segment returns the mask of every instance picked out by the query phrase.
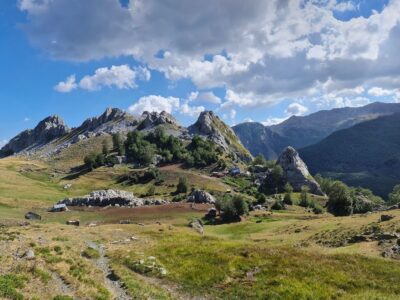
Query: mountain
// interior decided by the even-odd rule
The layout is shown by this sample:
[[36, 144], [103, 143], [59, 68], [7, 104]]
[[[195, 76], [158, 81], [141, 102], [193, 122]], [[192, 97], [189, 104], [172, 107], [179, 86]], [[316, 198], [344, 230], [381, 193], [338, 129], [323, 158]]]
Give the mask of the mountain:
[[375, 194], [386, 197], [392, 189], [394, 185], [400, 183], [400, 112], [392, 115], [382, 117], [369, 121], [358, 124], [350, 128], [337, 131], [315, 145], [309, 146], [299, 150], [300, 154], [313, 174], [317, 173], [321, 173], [326, 176], [339, 179], [352, 186], [361, 186], [372, 189]]
[[[236, 158], [246, 161], [252, 159], [251, 155], [248, 151], [241, 143], [231, 128], [224, 123], [212, 112], [203, 112], [199, 117], [195, 124], [187, 128], [180, 125], [173, 116], [165, 112], [145, 112], [138, 118], [135, 117], [128, 113], [116, 108], [108, 108], [102, 115], [85, 120], [80, 127], [69, 129], [60, 118], [55, 116], [47, 118], [40, 122], [35, 129], [25, 131], [15, 137], [5, 146], [1, 150], [1, 157], [16, 154], [21, 154], [35, 156], [39, 158], [54, 158], [54, 156], [76, 145], [81, 145], [79, 152], [86, 155], [89, 150], [94, 151], [93, 147], [102, 142], [113, 133], [120, 133], [124, 135], [131, 131], [138, 130], [146, 132], [151, 131], [160, 126], [169, 134], [187, 141], [195, 134], [211, 139], [225, 150]], [[91, 141], [98, 137], [96, 142]], [[57, 157], [59, 160], [64, 158]]]
[[250, 153], [242, 144], [239, 139], [236, 135], [234, 131], [222, 121], [221, 122], [220, 118], [211, 111], [203, 111], [200, 115], [196, 123], [188, 127], [189, 134], [193, 135], [195, 134], [206, 137], [212, 140], [226, 151], [231, 152], [241, 160], [248, 161], [252, 159], [252, 155]]
[[317, 143], [335, 131], [347, 128], [360, 123], [378, 118], [382, 116], [389, 115], [400, 111], [400, 103], [381, 103], [377, 102], [361, 107], [351, 108], [349, 107], [330, 110], [325, 110], [314, 113], [307, 116], [293, 116], [287, 120], [279, 124], [266, 127], [259, 123], [245, 123], [234, 126], [233, 129], [240, 139], [243, 144], [247, 147], [254, 156], [260, 153], [264, 155], [266, 159], [276, 159], [278, 154], [287, 146], [292, 146], [298, 149]]
[[232, 127], [232, 128], [240, 140], [243, 145], [250, 151], [252, 155], [256, 156], [260, 154], [269, 159], [277, 159], [279, 154], [285, 147], [289, 145], [289, 142], [278, 134], [274, 132], [270, 129], [259, 123], [253, 122], [247, 122]]
[[277, 125], [270, 126], [269, 128], [283, 137], [287, 139], [291, 146], [296, 148], [300, 148], [317, 143], [335, 131], [347, 128], [359, 123], [375, 119], [382, 116], [389, 115], [400, 111], [400, 103], [381, 103], [377, 102], [361, 107], [350, 107], [327, 110], [320, 111], [306, 116], [293, 116], [287, 120]]
[[9, 143], [2, 148], [0, 152], [0, 157], [5, 156], [11, 155], [15, 153], [19, 153], [23, 151], [33, 151], [50, 142], [69, 133], [70, 131], [69, 127], [65, 125], [64, 121], [60, 117], [56, 116], [50, 116], [41, 121], [34, 129], [30, 130], [26, 130], [22, 132], [12, 139], [11, 139]]

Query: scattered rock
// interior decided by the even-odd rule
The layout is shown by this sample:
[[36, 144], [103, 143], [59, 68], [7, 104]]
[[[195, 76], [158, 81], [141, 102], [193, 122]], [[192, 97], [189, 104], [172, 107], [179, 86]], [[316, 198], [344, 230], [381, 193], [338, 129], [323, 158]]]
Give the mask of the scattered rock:
[[210, 220], [211, 219], [215, 219], [217, 216], [217, 210], [214, 208], [210, 208], [205, 216], [205, 218]]
[[72, 186], [72, 184], [66, 184], [65, 186], [64, 184], [64, 189], [67, 190], [71, 188]]
[[33, 250], [31, 249], [28, 250], [28, 252], [27, 250], [23, 256], [26, 260], [34, 260], [35, 258], [35, 254]]
[[192, 220], [189, 224], [189, 228], [190, 227], [194, 229], [199, 233], [202, 235], [204, 234], [204, 230], [203, 225], [201, 221], [202, 220], [196, 219]]
[[38, 214], [33, 212], [29, 212], [25, 214], [25, 219], [32, 220], [40, 220], [43, 218]]
[[133, 223], [129, 220], [121, 220], [120, 219], [119, 224], [130, 224]]
[[388, 215], [384, 214], [385, 215], [381, 215], [380, 220], [382, 222], [388, 221], [394, 218], [392, 215]]
[[187, 202], [200, 203], [204, 203], [215, 204], [215, 199], [212, 195], [207, 192], [200, 190], [194, 190], [187, 199]]
[[354, 243], [365, 242], [369, 241], [369, 240], [368, 236], [362, 235], [356, 235], [352, 237], [348, 240], [348, 243]]
[[67, 225], [78, 226], [80, 226], [80, 221], [78, 220], [70, 220], [66, 222]]

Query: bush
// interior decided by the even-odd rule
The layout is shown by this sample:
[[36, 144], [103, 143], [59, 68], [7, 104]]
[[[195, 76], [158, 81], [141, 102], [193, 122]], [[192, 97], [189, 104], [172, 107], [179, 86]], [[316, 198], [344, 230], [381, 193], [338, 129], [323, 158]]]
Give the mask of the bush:
[[53, 300], [73, 300], [73, 298], [69, 296], [65, 295], [58, 295], [54, 297]]
[[299, 206], [304, 207], [306, 208], [310, 206], [310, 201], [308, 195], [309, 188], [307, 186], [303, 186], [301, 189], [300, 199]]
[[186, 177], [181, 177], [180, 176], [179, 181], [177, 185], [177, 193], [181, 194], [182, 193], [187, 193], [189, 189], [189, 185], [187, 180]]
[[217, 211], [222, 211], [221, 217], [224, 222], [236, 221], [240, 220], [240, 216], [247, 214], [249, 210], [247, 202], [241, 197], [237, 195], [233, 196], [234, 197], [227, 196], [222, 200], [224, 201], [217, 201], [216, 206]]
[[289, 205], [293, 205], [293, 202], [291, 193], [285, 193], [283, 201], [284, 204]]
[[264, 194], [260, 193], [259, 193], [257, 197], [257, 204], [258, 204], [262, 205], [266, 203], [266, 198]]
[[335, 181], [331, 186], [331, 190], [328, 196], [329, 198], [327, 205], [328, 211], [336, 216], [347, 216], [353, 214], [353, 202], [351, 197], [349, 188], [346, 185], [339, 181]]
[[322, 206], [321, 205], [316, 203], [315, 205], [314, 203], [314, 207], [313, 210], [314, 214], [321, 214], [325, 212]]
[[151, 185], [148, 190], [146, 194], [146, 196], [154, 196], [155, 194], [155, 186], [153, 185]]
[[284, 205], [283, 201], [279, 200], [276, 200], [272, 206], [271, 208], [274, 210], [284, 210], [285, 208], [285, 203]]
[[16, 289], [19, 289], [24, 287], [26, 281], [27, 281], [25, 277], [20, 276], [11, 274], [7, 275], [1, 275], [0, 278], [0, 297], [3, 297], [9, 299], [17, 300], [21, 300], [23, 299], [23, 295], [19, 293]]
[[400, 203], [400, 184], [394, 187], [392, 193], [389, 194], [389, 199], [388, 204], [391, 205], [395, 205]]

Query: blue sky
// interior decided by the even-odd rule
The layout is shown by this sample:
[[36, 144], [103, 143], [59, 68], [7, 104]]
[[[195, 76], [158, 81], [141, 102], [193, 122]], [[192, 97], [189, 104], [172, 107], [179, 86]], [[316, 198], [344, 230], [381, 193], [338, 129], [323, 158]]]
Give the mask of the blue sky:
[[[86, 0], [5, 0], [0, 5], [0, 99], [2, 106], [0, 113], [0, 144], [24, 129], [34, 127], [38, 121], [49, 115], [58, 114], [71, 126], [77, 126], [86, 118], [102, 113], [109, 106], [118, 107], [139, 115], [143, 109], [170, 110], [185, 126], [194, 121], [201, 110], [208, 109], [216, 111], [229, 125], [249, 120], [272, 124], [293, 115], [303, 115], [322, 109], [362, 105], [375, 101], [395, 102], [399, 100], [400, 60], [395, 50], [400, 40], [399, 11], [399, 0], [337, 1], [296, 0], [278, 1], [256, 0], [245, 6], [238, 0], [205, 1], [202, 6], [194, 1], [170, 0], [161, 2], [153, 0]], [[67, 83], [71, 75], [76, 79]]]

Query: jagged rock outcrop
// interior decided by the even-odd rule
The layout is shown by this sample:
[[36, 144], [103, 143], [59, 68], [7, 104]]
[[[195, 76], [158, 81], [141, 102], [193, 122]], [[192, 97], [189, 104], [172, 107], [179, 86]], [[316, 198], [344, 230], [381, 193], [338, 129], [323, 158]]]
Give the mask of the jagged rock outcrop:
[[277, 162], [283, 169], [283, 174], [285, 181], [290, 183], [294, 190], [297, 192], [301, 191], [302, 186], [306, 186], [310, 188], [310, 193], [318, 195], [324, 195], [319, 185], [311, 175], [308, 170], [307, 166], [300, 157], [298, 153], [294, 148], [289, 146], [281, 153]]
[[212, 195], [207, 192], [200, 190], [194, 190], [189, 197], [188, 196], [187, 202], [200, 203], [204, 203], [215, 204], [215, 199]]
[[132, 115], [117, 108], [107, 108], [105, 112], [101, 116], [97, 117], [90, 118], [83, 122], [82, 125], [75, 129], [74, 131], [78, 133], [103, 133], [108, 133], [110, 134], [118, 132], [126, 132], [133, 129], [138, 124], [138, 120], [135, 119]]
[[153, 199], [145, 199], [136, 197], [133, 193], [125, 191], [114, 190], [108, 189], [110, 190], [104, 190], [94, 191], [88, 195], [81, 197], [63, 199], [56, 204], [64, 204], [68, 206], [96, 206], [100, 207], [111, 206], [122, 206], [135, 207], [147, 205], [161, 205], [169, 203], [165, 200]]
[[154, 127], [159, 125], [168, 124], [178, 127], [178, 128], [181, 127], [175, 118], [167, 112], [163, 111], [161, 113], [155, 112], [150, 112], [146, 111], [142, 113], [140, 125], [137, 127], [140, 129], [146, 129]]
[[195, 134], [208, 138], [220, 146], [225, 150], [233, 154], [243, 161], [248, 161], [252, 159], [252, 157], [248, 150], [243, 146], [233, 130], [222, 121], [211, 111], [205, 111], [200, 114], [198, 119], [195, 124], [191, 125], [188, 129], [190, 134], [194, 135]]
[[30, 151], [38, 148], [70, 132], [69, 128], [60, 117], [55, 115], [46, 118], [40, 122], [38, 124], [34, 129], [24, 131], [15, 137], [6, 145], [2, 148], [0, 152], [0, 156], [6, 156], [19, 153], [25, 151]]

